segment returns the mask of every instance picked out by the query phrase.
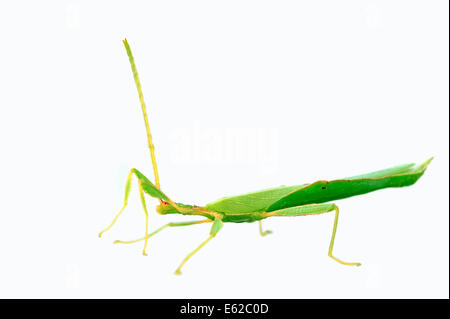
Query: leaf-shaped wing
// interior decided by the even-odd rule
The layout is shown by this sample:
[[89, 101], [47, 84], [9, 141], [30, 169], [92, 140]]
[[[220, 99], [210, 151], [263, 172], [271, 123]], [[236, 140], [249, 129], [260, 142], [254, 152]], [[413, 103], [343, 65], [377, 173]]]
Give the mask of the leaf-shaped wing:
[[230, 214], [235, 213], [243, 213], [263, 211], [270, 205], [282, 197], [295, 190], [300, 188], [305, 185], [298, 185], [294, 186], [283, 186], [255, 192], [230, 197], [226, 197], [206, 205], [206, 209], [214, 211], [228, 213]]
[[318, 181], [312, 184], [307, 185], [284, 196], [269, 206], [266, 210], [268, 212], [295, 206], [323, 203], [363, 194], [377, 190], [390, 187], [402, 187], [412, 185], [422, 176], [432, 159], [432, 158], [421, 164], [407, 164], [386, 169], [370, 173], [332, 181]]

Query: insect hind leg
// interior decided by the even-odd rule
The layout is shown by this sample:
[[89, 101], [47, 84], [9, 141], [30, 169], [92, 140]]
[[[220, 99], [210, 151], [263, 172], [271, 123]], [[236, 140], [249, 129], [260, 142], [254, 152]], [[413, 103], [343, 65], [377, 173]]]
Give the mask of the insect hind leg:
[[259, 231], [261, 236], [265, 236], [272, 233], [272, 231], [271, 230], [267, 230], [263, 231], [262, 224], [261, 220], [258, 221], [259, 227]]
[[333, 227], [332, 235], [329, 247], [328, 256], [336, 261], [341, 264], [349, 266], [361, 266], [361, 263], [357, 262], [346, 262], [341, 260], [333, 255], [334, 240], [335, 238], [337, 228], [339, 213], [339, 208], [334, 203], [333, 206], [335, 213], [335, 217]]
[[361, 264], [357, 262], [346, 262], [341, 260], [333, 255], [333, 251], [334, 243], [337, 227], [339, 214], [339, 210], [338, 206], [332, 203], [325, 203], [323, 204], [312, 204], [293, 207], [278, 210], [265, 213], [265, 218], [269, 217], [278, 216], [299, 216], [314, 215], [326, 213], [330, 212], [335, 211], [335, 216], [331, 238], [328, 252], [328, 256], [339, 263], [343, 265], [352, 266], [360, 266]]

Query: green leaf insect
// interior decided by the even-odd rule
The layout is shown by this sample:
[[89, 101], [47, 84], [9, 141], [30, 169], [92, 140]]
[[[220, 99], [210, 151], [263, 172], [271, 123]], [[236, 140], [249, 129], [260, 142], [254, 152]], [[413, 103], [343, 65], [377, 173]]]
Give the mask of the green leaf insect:
[[[289, 217], [321, 214], [335, 211], [334, 223], [328, 252], [328, 256], [343, 265], [360, 266], [359, 262], [345, 262], [333, 255], [333, 250], [339, 215], [339, 208], [333, 201], [367, 193], [385, 188], [410, 186], [416, 182], [424, 173], [432, 158], [420, 164], [406, 164], [366, 174], [330, 181], [319, 181], [309, 184], [290, 186], [284, 186], [220, 199], [204, 206], [188, 205], [173, 201], [161, 190], [152, 140], [143, 96], [139, 79], [134, 60], [129, 44], [125, 38], [123, 42], [129, 58], [140, 101], [145, 123], [148, 141], [155, 180], [155, 185], [138, 170], [134, 168], [130, 170], [126, 183], [124, 205], [109, 226], [99, 234], [99, 237], [113, 226], [127, 205], [128, 199], [130, 193], [133, 175], [137, 178], [140, 197], [146, 218], [145, 237], [130, 241], [115, 241], [115, 243], [127, 244], [144, 241], [143, 255], [146, 255], [146, 251], [148, 239], [165, 228], [195, 225], [206, 223], [212, 223], [209, 237], [203, 242], [184, 259], [176, 270], [175, 274], [180, 274], [182, 266], [198, 251], [212, 239], [222, 228], [224, 223], [246, 223], [258, 221], [260, 234], [264, 236], [271, 232], [262, 230], [261, 220], [271, 217]], [[179, 214], [205, 217], [205, 219], [197, 221], [175, 222], [166, 224], [152, 233], [148, 233], [148, 213], [145, 200], [145, 194], [158, 199], [160, 203], [155, 210], [160, 214]]]

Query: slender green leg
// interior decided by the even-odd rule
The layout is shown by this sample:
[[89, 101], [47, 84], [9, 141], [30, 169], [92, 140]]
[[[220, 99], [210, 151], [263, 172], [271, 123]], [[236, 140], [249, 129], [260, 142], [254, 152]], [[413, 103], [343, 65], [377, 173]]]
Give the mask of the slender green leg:
[[339, 211], [339, 207], [333, 204], [334, 205], [335, 215], [335, 216], [332, 235], [329, 247], [328, 256], [335, 260], [336, 261], [344, 265], [355, 266], [361, 266], [361, 263], [355, 262], [345, 262], [333, 256], [333, 250], [335, 237], [338, 223]]
[[142, 196], [144, 192], [148, 194], [153, 197], [161, 199], [162, 198], [165, 200], [177, 210], [181, 212], [181, 208], [176, 205], [173, 201], [160, 191], [154, 187], [148, 179], [141, 173], [136, 169], [132, 168], [130, 171], [127, 180], [125, 188], [125, 193], [124, 204], [122, 208], [119, 212], [115, 217], [110, 225], [105, 229], [99, 233], [99, 237], [100, 237], [115, 224], [117, 220], [124, 210], [127, 205], [132, 183], [132, 178], [133, 174], [136, 176], [139, 182], [139, 188], [141, 195], [141, 201], [145, 201]]
[[272, 233], [272, 231], [270, 230], [263, 231], [262, 227], [262, 223], [259, 219], [258, 224], [259, 222], [259, 231], [261, 236], [264, 236]]
[[359, 266], [362, 264], [355, 262], [345, 262], [337, 258], [333, 254], [333, 250], [338, 221], [339, 211], [338, 207], [334, 204], [312, 204], [306, 205], [293, 207], [265, 213], [265, 217], [280, 216], [298, 216], [313, 215], [325, 213], [335, 211], [335, 216], [332, 234], [329, 248], [328, 255], [330, 257], [336, 261], [344, 265], [355, 266]]
[[211, 235], [210, 235], [207, 240], [206, 240], [203, 242], [193, 251], [186, 257], [184, 259], [176, 270], [175, 273], [175, 274], [180, 275], [181, 273], [181, 269], [184, 264], [197, 252], [208, 242], [215, 236]]
[[99, 233], [99, 237], [101, 237], [103, 233], [110, 229], [115, 223], [120, 215], [121, 215], [123, 211], [127, 205], [129, 195], [131, 187], [132, 181], [132, 176], [134, 172], [134, 169], [131, 169], [128, 176], [125, 188], [125, 195], [124, 204], [120, 211], [119, 212], [115, 217], [112, 222], [109, 226]]
[[200, 224], [205, 223], [212, 222], [211, 220], [207, 219], [205, 220], [198, 221], [184, 222], [172, 222], [165, 225], [159, 228], [150, 234], [146, 237], [143, 237], [135, 240], [127, 241], [118, 240], [114, 241], [114, 243], [129, 244], [144, 240], [149, 238], [155, 235], [165, 228], [170, 227], [184, 226]]
[[146, 205], [143, 188], [142, 187], [142, 183], [139, 179], [139, 191], [142, 205], [146, 216], [146, 220], [145, 237], [144, 236], [145, 240], [143, 251], [143, 255], [146, 256], [147, 256], [146, 249], [148, 241], [148, 221], [149, 215], [147, 210]]
[[193, 251], [186, 257], [183, 260], [177, 269], [176, 268], [175, 274], [180, 275], [182, 266], [197, 252], [207, 243], [214, 237], [215, 237], [218, 232], [222, 227], [223, 223], [221, 219], [215, 219], [210, 231], [210, 236], [203, 242]]

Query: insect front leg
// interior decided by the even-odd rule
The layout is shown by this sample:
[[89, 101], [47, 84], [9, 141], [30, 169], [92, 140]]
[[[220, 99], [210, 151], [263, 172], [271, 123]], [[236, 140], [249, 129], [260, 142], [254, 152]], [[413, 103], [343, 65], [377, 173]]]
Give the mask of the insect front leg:
[[330, 204], [314, 204], [292, 207], [265, 213], [265, 217], [280, 216], [298, 216], [313, 215], [331, 212], [335, 210], [335, 216], [332, 234], [328, 252], [328, 256], [340, 263], [344, 265], [353, 266], [360, 266], [361, 264], [357, 262], [345, 262], [338, 258], [333, 255], [333, 251], [334, 243], [337, 227], [339, 214], [339, 209], [337, 205], [332, 203]]
[[[167, 196], [158, 189], [141, 173], [136, 169], [134, 168], [130, 170], [126, 183], [125, 190], [124, 204], [119, 212], [115, 217], [112, 222], [109, 226], [99, 233], [99, 237], [100, 237], [115, 224], [117, 220], [124, 210], [127, 205], [130, 192], [132, 184], [132, 180], [133, 174], [138, 178], [139, 184], [139, 189], [141, 193], [145, 192], [151, 196], [157, 198], [166, 200], [173, 204], [176, 209], [177, 205], [170, 200]], [[141, 202], [143, 197], [141, 196]]]
[[114, 225], [118, 218], [120, 216], [127, 205], [128, 201], [129, 194], [131, 189], [132, 181], [132, 176], [134, 172], [134, 169], [131, 169], [128, 175], [125, 188], [125, 195], [124, 202], [123, 206], [119, 212], [115, 217], [112, 222], [109, 226], [99, 233], [99, 237], [101, 237], [103, 234], [105, 232], [111, 228]]
[[148, 221], [149, 215], [147, 210], [146, 205], [143, 188], [142, 187], [142, 183], [140, 179], [138, 182], [139, 186], [139, 190], [141, 202], [146, 216], [145, 238], [145, 241], [143, 251], [143, 255], [146, 256], [147, 256], [146, 249], [148, 241]]

